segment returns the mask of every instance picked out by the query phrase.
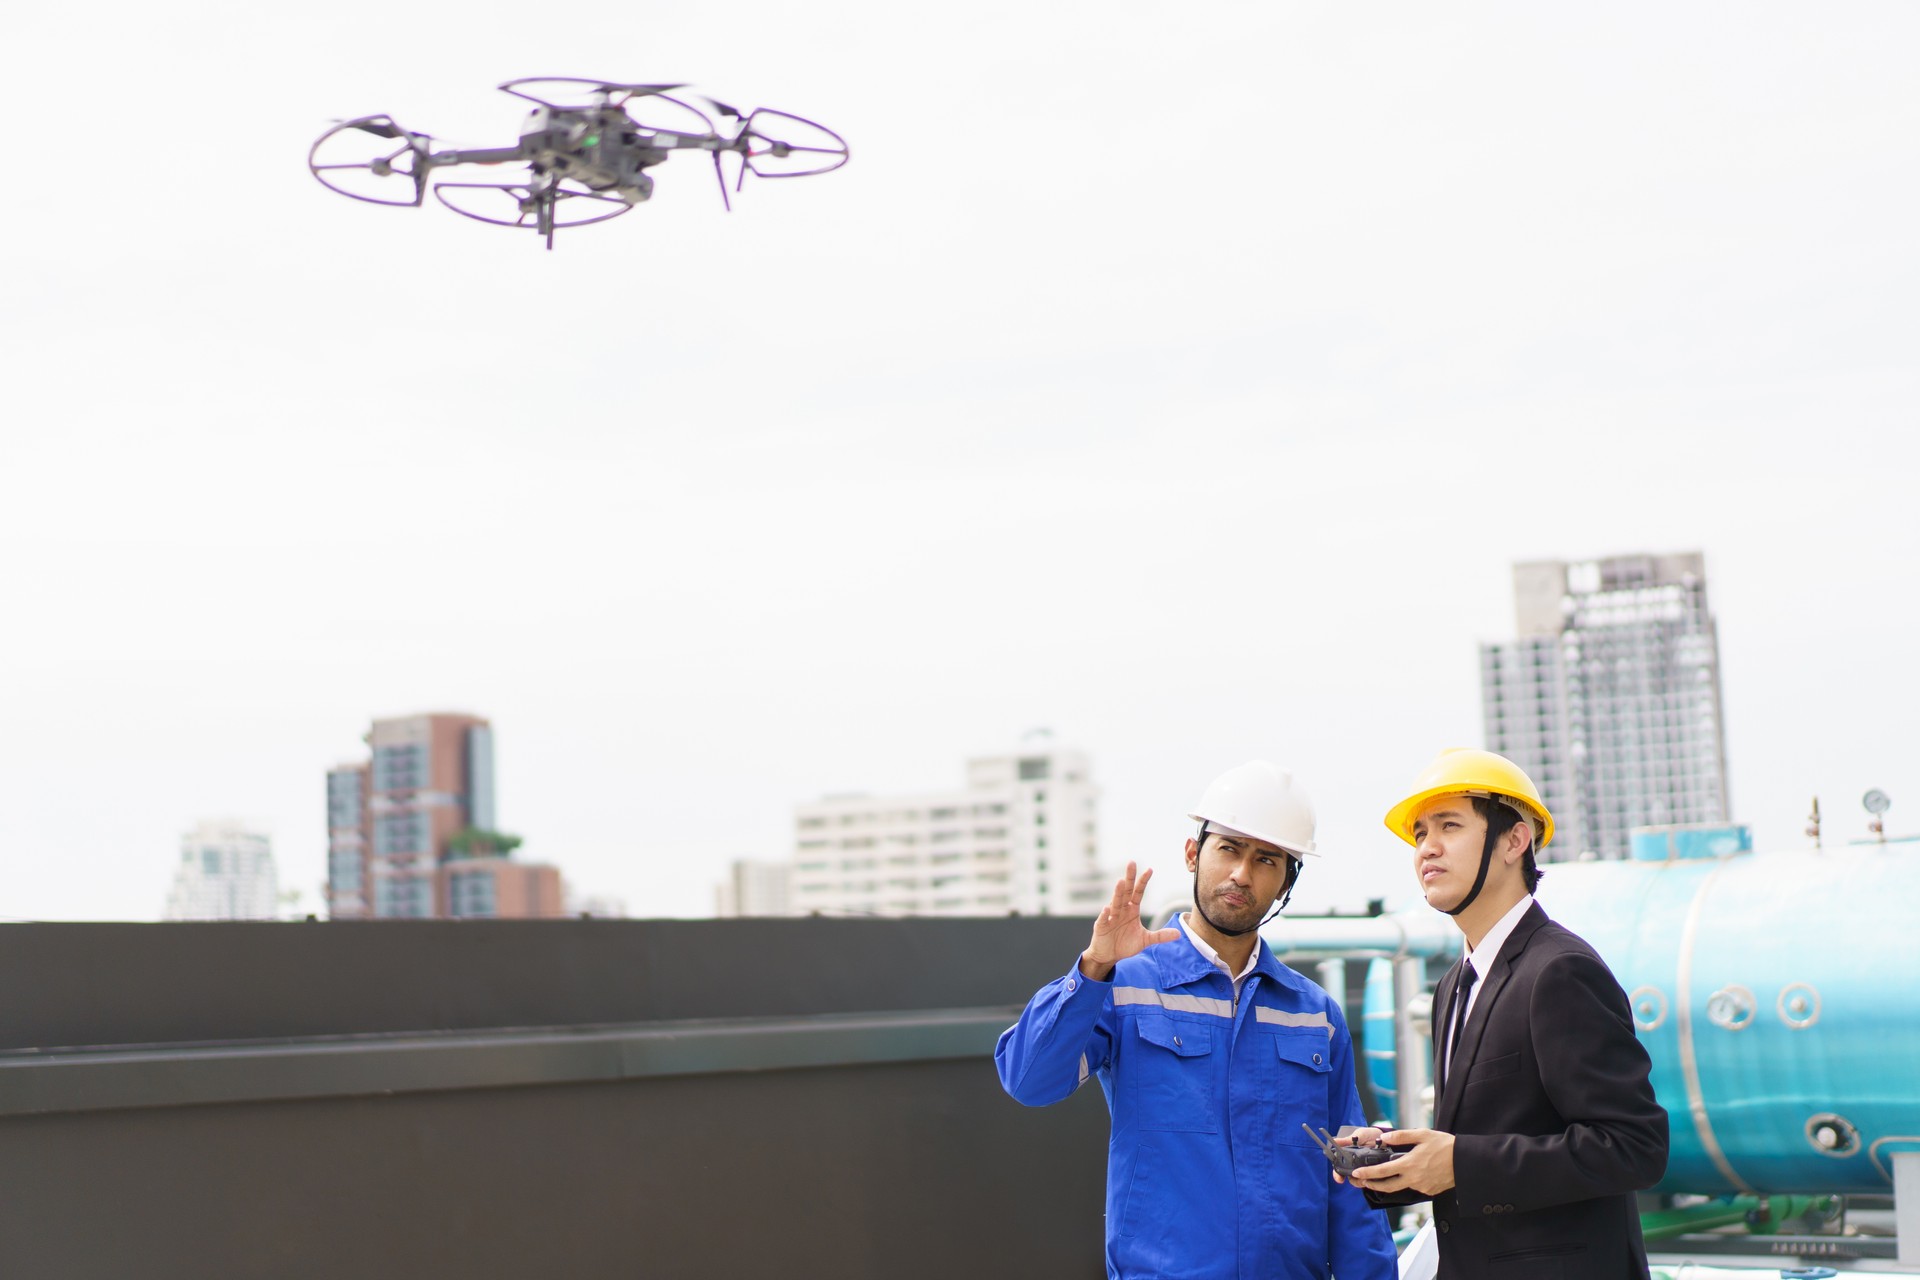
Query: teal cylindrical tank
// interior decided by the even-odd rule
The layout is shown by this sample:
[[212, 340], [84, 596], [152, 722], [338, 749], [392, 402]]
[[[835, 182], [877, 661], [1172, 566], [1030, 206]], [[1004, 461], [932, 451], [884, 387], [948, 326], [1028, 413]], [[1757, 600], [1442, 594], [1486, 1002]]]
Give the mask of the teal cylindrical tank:
[[1393, 1019], [1395, 1014], [1391, 961], [1375, 959], [1368, 964], [1363, 993], [1361, 1043], [1372, 1093], [1371, 1099], [1363, 1099], [1363, 1108], [1371, 1120], [1387, 1120], [1399, 1116], [1395, 1083], [1397, 1054]]
[[[1670, 1117], [1671, 1148], [1663, 1191], [1703, 1193], [1888, 1192], [1894, 1152], [1920, 1150], [1920, 841], [1903, 840], [1816, 850], [1547, 865], [1538, 897], [1548, 913], [1598, 949], [1629, 996], [1637, 1031], [1652, 1060], [1655, 1091]], [[1364, 1033], [1369, 1064], [1385, 1061], [1384, 1083], [1391, 1085], [1391, 1017], [1391, 988], [1384, 963], [1369, 969]]]
[[1670, 1113], [1672, 1142], [1665, 1189], [1706, 1192], [1884, 1192], [1891, 1187], [1892, 1153], [1920, 1149], [1920, 841], [1896, 841], [1816, 850], [1651, 862], [1550, 865], [1539, 897], [1549, 913], [1595, 945], [1628, 993], [1640, 1037], [1653, 1058], [1655, 1091]]

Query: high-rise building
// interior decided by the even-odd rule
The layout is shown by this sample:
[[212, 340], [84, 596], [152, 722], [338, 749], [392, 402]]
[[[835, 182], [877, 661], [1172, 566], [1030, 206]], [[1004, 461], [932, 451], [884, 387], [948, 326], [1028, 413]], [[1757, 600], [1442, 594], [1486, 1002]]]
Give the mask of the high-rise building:
[[892, 797], [832, 796], [798, 806], [790, 905], [794, 913], [914, 915], [1094, 914], [1110, 891], [1097, 863], [1096, 803], [1098, 795], [1083, 752], [1038, 745], [1033, 749], [969, 760], [964, 788]]
[[1557, 833], [1545, 859], [1564, 860], [1590, 853], [1607, 858], [1626, 858], [1632, 827], [1730, 820], [1716, 629], [1707, 601], [1704, 556], [1697, 552], [1667, 555], [1625, 555], [1584, 562], [1527, 562], [1513, 566], [1518, 638], [1480, 646], [1486, 746], [1516, 761], [1531, 774], [1556, 818]]
[[435, 713], [374, 721], [366, 738], [372, 753], [369, 763], [343, 764], [328, 772], [329, 912], [333, 919], [559, 916], [563, 911], [563, 887], [555, 867], [513, 861], [510, 848], [486, 838], [495, 835], [493, 737], [488, 721], [468, 714]]
[[274, 919], [278, 906], [278, 880], [269, 836], [234, 821], [203, 821], [182, 837], [180, 855], [164, 916], [169, 921]]
[[739, 859], [730, 864], [727, 876], [715, 889], [715, 915], [720, 918], [785, 916], [791, 914], [791, 895], [792, 863]]
[[368, 830], [370, 819], [368, 787], [370, 770], [367, 764], [344, 764], [329, 771], [327, 778], [328, 844], [328, 914], [331, 919], [369, 918], [372, 914], [371, 873]]

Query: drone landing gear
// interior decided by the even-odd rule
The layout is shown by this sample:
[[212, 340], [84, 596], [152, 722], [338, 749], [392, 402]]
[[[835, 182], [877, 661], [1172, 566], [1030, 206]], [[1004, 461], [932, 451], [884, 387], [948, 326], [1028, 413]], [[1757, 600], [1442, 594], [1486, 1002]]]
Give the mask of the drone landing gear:
[[443, 205], [466, 217], [492, 225], [531, 229], [543, 236], [550, 250], [556, 230], [601, 223], [628, 212], [635, 204], [622, 197], [589, 190], [567, 180], [528, 184], [436, 183], [432, 191]]

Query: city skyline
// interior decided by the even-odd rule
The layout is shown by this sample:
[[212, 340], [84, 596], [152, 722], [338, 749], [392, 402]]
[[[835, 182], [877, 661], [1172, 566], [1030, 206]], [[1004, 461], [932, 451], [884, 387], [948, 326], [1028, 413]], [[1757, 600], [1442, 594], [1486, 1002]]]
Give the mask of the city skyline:
[[[463, 10], [404, 0], [381, 19], [437, 38], [381, 42], [298, 4], [220, 15], [221, 41], [160, 7], [32, 8], [14, 24], [25, 62], [5, 82], [29, 119], [81, 83], [137, 84], [154, 119], [231, 121], [215, 184], [183, 176], [201, 140], [120, 150], [117, 199], [1, 212], [9, 421], [0, 444], [0, 572], [11, 625], [0, 632], [0, 845], [13, 861], [7, 918], [151, 918], [181, 829], [201, 815], [238, 812], [272, 829], [283, 882], [312, 894], [328, 873], [317, 778], [358, 751], [368, 717], [468, 707], [499, 725], [500, 816], [581, 886], [644, 914], [702, 915], [730, 861], [782, 854], [794, 804], [837, 791], [909, 792], [1043, 724], [1097, 761], [1103, 857], [1178, 880], [1185, 812], [1210, 777], [1251, 757], [1291, 768], [1315, 796], [1325, 848], [1294, 899], [1304, 910], [1410, 896], [1412, 873], [1380, 814], [1436, 750], [1481, 738], [1477, 646], [1511, 635], [1510, 564], [1676, 547], [1703, 551], [1713, 572], [1732, 802], [1761, 850], [1797, 846], [1816, 793], [1832, 840], [1866, 832], [1860, 794], [1885, 789], [1890, 833], [1920, 829], [1920, 748], [1906, 728], [1920, 541], [1900, 477], [1920, 474], [1920, 290], [1916, 9], [1872, 0], [1832, 12], [1785, 5], [1327, 9], [1225, 4], [1167, 23], [1164, 8], [979, 3], [924, 53], [909, 11], [868, 3], [593, 10], [595, 41], [489, 0]], [[761, 183], [725, 214], [714, 190], [669, 175], [649, 205], [541, 251], [534, 236], [332, 197], [303, 168], [307, 145], [338, 116], [381, 110], [462, 147], [511, 135], [518, 112], [496, 83], [549, 72], [677, 83], [830, 121], [853, 149], [846, 169], [812, 183]], [[236, 106], [235, 67], [271, 70]]]
[[[707, 886], [708, 905], [706, 909], [655, 912], [643, 910], [634, 914], [641, 918], [655, 914], [691, 916], [753, 914], [739, 909], [741, 902], [767, 904], [779, 900], [799, 915], [806, 911], [794, 896], [788, 880], [798, 853], [804, 850], [804, 843], [796, 844], [790, 833], [787, 849], [770, 851], [763, 856], [733, 858]], [[1660, 561], [1672, 568], [1675, 575], [1687, 570], [1701, 571], [1701, 558], [1696, 552], [1679, 556], [1653, 557], [1642, 554], [1617, 553], [1609, 556], [1596, 556], [1573, 562], [1539, 562], [1512, 566], [1516, 588], [1514, 607], [1522, 618], [1520, 630], [1526, 631], [1527, 610], [1531, 607], [1538, 613], [1540, 600], [1528, 600], [1526, 584], [1538, 586], [1533, 580], [1545, 569], [1557, 569], [1563, 579], [1568, 570], [1601, 572], [1603, 565]], [[625, 902], [603, 892], [579, 889], [556, 880], [551, 896], [558, 902], [563, 895], [572, 910], [576, 906], [598, 915], [617, 916], [626, 914]], [[802, 813], [845, 806], [850, 801], [871, 806], [925, 798], [936, 793], [921, 791], [893, 796], [875, 796], [865, 792], [847, 792], [795, 802], [794, 810]], [[410, 721], [423, 723], [440, 720], [459, 720], [462, 731], [474, 725], [485, 731], [490, 754], [492, 737], [490, 721], [461, 713], [433, 713], [406, 717], [390, 717], [375, 721], [375, 725], [401, 726]], [[1843, 799], [1837, 811], [1830, 798], [1826, 803], [1826, 820], [1838, 824], [1838, 838], [1841, 843], [1869, 838], [1864, 818], [1860, 834], [1852, 833], [1848, 808]], [[1515, 648], [1515, 641], [1481, 642], [1482, 679], [1480, 694], [1484, 713], [1491, 691], [1486, 683], [1485, 665], [1489, 651]], [[182, 838], [183, 843], [202, 838], [214, 827], [250, 830], [255, 825], [228, 819], [210, 824], [203, 822], [199, 831]], [[328, 770], [329, 790], [331, 794], [337, 776], [356, 772], [363, 777], [370, 775], [373, 766], [371, 761], [358, 765], [340, 765]], [[1499, 742], [1499, 734], [1490, 730], [1474, 742], [1492, 749], [1512, 749], [1512, 744]], [[491, 761], [484, 767], [488, 780], [488, 793], [481, 803], [491, 822]], [[1740, 821], [1738, 813], [1723, 818], [1702, 814], [1687, 820], [1702, 822]], [[329, 886], [324, 881], [319, 885], [318, 910], [328, 911]], [[1163, 884], [1157, 898], [1170, 902], [1179, 896], [1179, 891]], [[1360, 904], [1348, 899], [1334, 899], [1326, 904], [1335, 909], [1350, 908]], [[1549, 795], [1550, 802], [1563, 806], [1561, 812], [1573, 812], [1557, 795]], [[1049, 730], [1029, 731], [1028, 737], [1052, 737]], [[768, 877], [770, 871], [779, 871], [781, 883], [776, 887]], [[1072, 755], [1084, 767], [1086, 754], [1075, 751]], [[371, 744], [376, 734], [368, 731], [361, 740]], [[1384, 885], [1387, 898], [1393, 898], [1392, 885]], [[761, 914], [784, 914], [784, 910], [763, 910]], [[1037, 750], [1051, 752], [1056, 749], [1047, 743]], [[302, 887], [295, 884], [289, 893], [304, 893]], [[847, 909], [836, 905], [828, 909], [836, 914]], [[251, 837], [263, 842], [270, 839], [264, 835]], [[1835, 838], [1835, 830], [1830, 828], [1827, 834], [1829, 839]], [[1570, 848], [1562, 856], [1577, 856]], [[1704, 584], [1688, 584], [1701, 586], [1701, 599], [1704, 600]], [[439, 833], [442, 838], [454, 828], [448, 826], [448, 831]], [[1596, 584], [1587, 584], [1583, 589], [1592, 590]], [[401, 737], [409, 736], [405, 730], [399, 730]], [[1093, 788], [1093, 796], [1099, 796], [1098, 788]], [[180, 893], [176, 883], [175, 898]], [[1008, 759], [1021, 753], [1016, 751]]]

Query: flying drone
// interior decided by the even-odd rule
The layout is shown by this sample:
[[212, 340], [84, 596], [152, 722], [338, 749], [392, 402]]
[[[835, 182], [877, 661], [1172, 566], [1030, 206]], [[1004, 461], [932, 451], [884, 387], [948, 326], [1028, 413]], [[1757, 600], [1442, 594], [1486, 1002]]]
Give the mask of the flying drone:
[[[709, 154], [726, 208], [731, 209], [726, 157], [733, 156], [732, 194], [741, 192], [746, 177], [793, 178], [829, 172], [847, 163], [848, 145], [837, 133], [809, 119], [765, 107], [743, 112], [711, 98], [701, 98], [724, 123], [671, 92], [687, 87], [679, 84], [622, 84], [569, 77], [534, 77], [505, 81], [500, 90], [533, 103], [516, 146], [490, 149], [435, 149], [433, 136], [404, 128], [384, 113], [340, 122], [317, 138], [307, 157], [311, 172], [325, 187], [356, 200], [392, 206], [421, 206], [428, 191], [455, 213], [489, 224], [537, 231], [551, 250], [556, 230], [604, 222], [625, 213], [651, 196], [655, 181], [647, 172], [682, 151]], [[434, 180], [436, 172], [462, 165], [525, 165], [524, 180], [492, 183]]]

